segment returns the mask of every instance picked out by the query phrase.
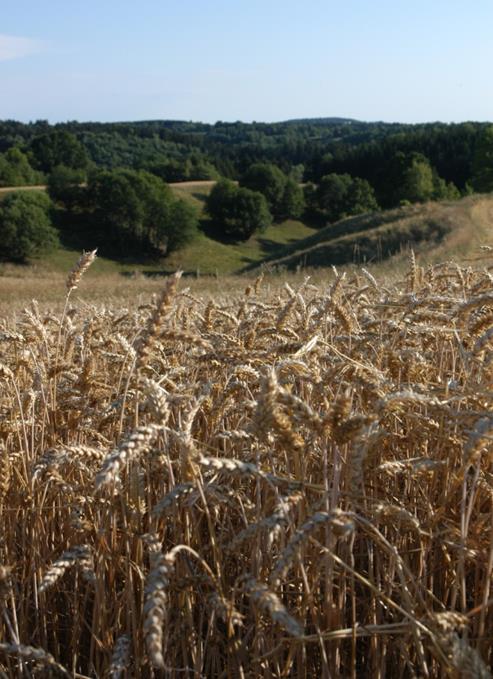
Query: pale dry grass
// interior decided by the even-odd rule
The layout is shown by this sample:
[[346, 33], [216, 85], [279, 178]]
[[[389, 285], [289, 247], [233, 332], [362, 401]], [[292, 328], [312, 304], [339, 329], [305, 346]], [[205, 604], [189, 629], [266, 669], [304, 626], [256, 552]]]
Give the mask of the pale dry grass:
[[[21, 312], [34, 298], [42, 307], [57, 311], [63, 310], [67, 275], [54, 272], [38, 271], [28, 268], [24, 271], [18, 266], [3, 265], [3, 272], [0, 276], [0, 317], [6, 317]], [[162, 292], [165, 276], [148, 276], [144, 274], [124, 275], [117, 273], [101, 273], [96, 276], [88, 276], [83, 286], [74, 292], [72, 298], [78, 300], [79, 304], [92, 306], [99, 305], [137, 307], [148, 302], [151, 295], [158, 295]], [[223, 294], [225, 289], [243, 290], [249, 280], [234, 276], [217, 278], [213, 276], [186, 277], [184, 286], [191, 290], [216, 296]]]
[[[448, 263], [423, 269], [413, 255], [405, 280], [389, 284], [368, 271], [326, 275], [325, 285], [299, 279], [280, 286], [267, 278], [202, 294], [177, 275], [161, 282], [159, 295], [136, 304], [79, 302], [76, 294], [84, 262], [68, 279], [68, 292], [55, 311], [32, 303], [0, 326], [0, 509], [3, 529], [0, 544], [0, 669], [4, 676], [169, 677], [489, 677], [493, 651], [493, 600], [490, 589], [493, 564], [492, 378], [493, 374], [493, 279], [489, 272]], [[90, 270], [79, 287], [87, 296]]]

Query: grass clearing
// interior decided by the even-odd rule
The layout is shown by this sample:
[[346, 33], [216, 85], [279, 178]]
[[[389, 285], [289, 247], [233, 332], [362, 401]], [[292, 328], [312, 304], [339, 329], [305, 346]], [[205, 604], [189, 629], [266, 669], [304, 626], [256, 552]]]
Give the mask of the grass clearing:
[[214, 181], [199, 181], [195, 182], [186, 182], [174, 183], [168, 184], [177, 198], [183, 199], [191, 204], [201, 213], [202, 213], [206, 199], [216, 182]]

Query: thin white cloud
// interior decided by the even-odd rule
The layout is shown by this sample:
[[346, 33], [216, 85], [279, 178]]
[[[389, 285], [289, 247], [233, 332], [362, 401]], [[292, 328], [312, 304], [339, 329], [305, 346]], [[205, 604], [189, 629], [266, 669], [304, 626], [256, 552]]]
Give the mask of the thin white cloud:
[[21, 58], [41, 52], [45, 46], [42, 41], [30, 38], [0, 34], [0, 62]]

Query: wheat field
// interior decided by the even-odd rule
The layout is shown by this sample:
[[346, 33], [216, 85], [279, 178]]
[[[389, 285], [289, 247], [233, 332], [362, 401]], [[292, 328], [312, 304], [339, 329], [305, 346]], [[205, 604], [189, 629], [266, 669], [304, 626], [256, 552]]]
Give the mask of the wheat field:
[[160, 294], [137, 307], [74, 304], [73, 295], [96, 253], [85, 253], [68, 277], [64, 309], [54, 312], [33, 303], [0, 326], [0, 539], [0, 676], [133, 677], [490, 677], [493, 645], [493, 471], [492, 467], [493, 277], [487, 269], [447, 263], [423, 269], [412, 256], [407, 273], [397, 282], [378, 281], [366, 269], [346, 275], [333, 270], [325, 283], [298, 282], [274, 288], [259, 277], [244, 289], [202, 298], [189, 292], [179, 273], [164, 280]]

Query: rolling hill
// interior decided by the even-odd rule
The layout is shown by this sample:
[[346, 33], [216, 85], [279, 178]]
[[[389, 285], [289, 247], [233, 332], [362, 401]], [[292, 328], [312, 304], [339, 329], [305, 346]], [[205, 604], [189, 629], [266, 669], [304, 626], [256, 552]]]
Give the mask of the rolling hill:
[[[299, 221], [291, 220], [271, 226], [264, 233], [256, 234], [244, 243], [225, 243], [214, 239], [206, 230], [200, 231], [196, 239], [184, 248], [163, 259], [138, 263], [134, 261], [120, 261], [99, 257], [93, 272], [164, 274], [180, 269], [191, 274], [211, 274], [226, 275], [249, 272], [262, 267], [272, 270], [294, 270], [305, 267], [312, 268], [358, 264], [387, 267], [398, 266], [400, 255], [410, 246], [419, 253], [422, 261], [435, 262], [453, 257], [461, 258], [473, 255], [481, 245], [493, 244], [493, 195], [481, 194], [464, 198], [458, 201], [417, 204], [386, 211], [361, 215], [345, 219], [317, 230]], [[205, 200], [214, 183], [210, 181], [176, 183], [171, 187], [176, 196], [192, 204], [202, 216]], [[38, 271], [65, 271], [79, 253], [71, 249], [62, 248], [40, 260], [33, 260], [32, 268]], [[87, 242], [84, 249], [92, 249], [99, 244]], [[16, 267], [2, 265], [0, 273], [7, 268], [11, 271]]]
[[320, 267], [333, 265], [380, 263], [399, 254], [410, 246], [422, 254], [422, 258], [431, 263], [446, 258], [467, 256], [476, 252], [481, 245], [489, 244], [493, 236], [493, 195], [475, 195], [451, 202], [432, 202], [424, 204], [417, 204], [377, 213], [371, 213], [345, 219], [327, 226], [304, 239], [284, 246], [272, 255], [264, 259], [261, 264], [270, 268], [291, 270], [301, 267]]

